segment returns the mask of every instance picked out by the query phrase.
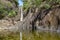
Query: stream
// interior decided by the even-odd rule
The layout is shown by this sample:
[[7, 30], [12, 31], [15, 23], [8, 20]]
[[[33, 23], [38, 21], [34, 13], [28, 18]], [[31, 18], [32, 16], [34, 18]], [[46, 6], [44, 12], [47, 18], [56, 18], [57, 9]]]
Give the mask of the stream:
[[[27, 32], [22, 32], [22, 40], [60, 40], [60, 33], [55, 32], [43, 31], [39, 31], [29, 32], [25, 31]], [[19, 32], [13, 33], [15, 32], [3, 32], [1, 33], [0, 34], [0, 40], [19, 40], [20, 38], [20, 37], [19, 34], [20, 36]]]

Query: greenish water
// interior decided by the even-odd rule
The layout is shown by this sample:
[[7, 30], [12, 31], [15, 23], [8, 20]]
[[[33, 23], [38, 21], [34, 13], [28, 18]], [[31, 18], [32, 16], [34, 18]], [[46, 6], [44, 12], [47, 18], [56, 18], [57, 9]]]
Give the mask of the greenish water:
[[52, 32], [34, 32], [32, 33], [31, 33], [23, 35], [23, 40], [60, 40], [60, 33]]
[[[60, 33], [52, 32], [30, 32], [26, 33], [28, 32], [23, 32], [22, 39], [23, 40], [60, 40]], [[20, 40], [20, 37], [18, 32], [16, 33], [10, 32], [12, 33], [6, 33], [8, 34], [3, 33], [5, 34], [0, 34], [0, 40]]]

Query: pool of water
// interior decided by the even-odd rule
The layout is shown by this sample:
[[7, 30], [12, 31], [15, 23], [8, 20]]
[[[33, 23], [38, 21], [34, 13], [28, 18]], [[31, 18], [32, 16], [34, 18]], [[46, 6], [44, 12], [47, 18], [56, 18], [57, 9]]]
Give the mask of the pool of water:
[[[60, 33], [52, 32], [47, 32], [41, 31], [43, 32], [22, 32], [22, 40], [60, 40]], [[3, 33], [0, 33], [0, 40], [20, 40], [20, 36], [19, 32], [13, 33], [14, 32], [8, 33], [9, 32], [5, 33], [1, 32]]]

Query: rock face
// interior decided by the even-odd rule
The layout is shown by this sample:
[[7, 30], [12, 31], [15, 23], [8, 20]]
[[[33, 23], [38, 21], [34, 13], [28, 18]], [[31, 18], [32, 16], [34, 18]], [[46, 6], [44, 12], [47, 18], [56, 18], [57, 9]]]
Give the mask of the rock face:
[[[60, 30], [59, 24], [60, 25], [60, 16], [59, 15], [60, 15], [60, 7], [59, 6], [55, 8], [52, 8], [48, 10], [48, 9], [45, 10], [43, 9], [43, 10], [41, 9], [40, 10], [38, 9], [38, 10], [36, 9], [34, 13], [33, 12], [27, 14], [27, 16], [24, 18], [25, 21], [22, 22], [22, 23], [20, 22], [20, 25], [18, 24], [20, 26], [20, 28], [26, 30], [28, 29], [29, 30], [31, 28], [33, 30], [39, 29], [39, 30], [42, 29], [42, 30], [52, 30], [52, 31]], [[36, 11], [37, 10], [37, 11]], [[44, 10], [44, 11], [43, 11]], [[25, 29], [24, 29], [25, 28]]]
[[[51, 9], [44, 9], [43, 7], [42, 9], [36, 8], [33, 9], [33, 8], [29, 9], [26, 11], [26, 14], [24, 14], [24, 20], [21, 22], [21, 21], [19, 23], [16, 23], [16, 25], [14, 25], [13, 27], [18, 27], [19, 30], [29, 30], [30, 29], [30, 30], [34, 30], [40, 27], [40, 30], [42, 28], [44, 29], [45, 28], [49, 29], [49, 30], [57, 30], [60, 29], [59, 25], [60, 25], [60, 6], [54, 8], [51, 8]], [[4, 6], [3, 8], [6, 8], [7, 10], [10, 10], [10, 11], [13, 10], [16, 11], [16, 8], [19, 7], [17, 6], [16, 0], [0, 0], [0, 3], [3, 4]], [[12, 20], [15, 20], [17, 18], [18, 19], [21, 20], [19, 19], [20, 17], [19, 16], [15, 18], [12, 18]], [[12, 24], [7, 21], [8, 24]], [[1, 2], [4, 2], [4, 3]], [[3, 24], [6, 25], [3, 23]], [[5, 4], [7, 4], [5, 5]], [[0, 22], [1, 23], [1, 22]], [[7, 25], [7, 24], [6, 24]], [[12, 26], [11, 26], [12, 27]]]
[[[48, 28], [50, 30], [58, 30], [59, 29], [60, 21], [60, 15], [59, 17], [60, 13], [60, 7], [56, 7], [58, 8], [54, 8], [49, 11], [44, 17], [43, 19], [39, 21], [39, 27], [43, 26], [43, 28]], [[44, 16], [44, 13], [43, 14]], [[41, 14], [41, 16], [42, 16], [42, 15]]]
[[47, 27], [52, 28], [50, 27], [57, 28], [58, 26], [58, 21], [56, 16], [51, 12], [49, 12], [44, 18], [43, 20], [42, 20], [45, 27]]

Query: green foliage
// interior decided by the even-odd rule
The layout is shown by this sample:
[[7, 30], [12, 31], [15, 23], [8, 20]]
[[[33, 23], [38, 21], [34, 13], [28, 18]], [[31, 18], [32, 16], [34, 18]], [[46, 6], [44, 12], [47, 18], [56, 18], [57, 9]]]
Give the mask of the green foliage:
[[60, 4], [60, 0], [55, 1]]
[[35, 0], [33, 3], [34, 5], [39, 6], [41, 4], [42, 0]]
[[17, 10], [18, 6], [18, 0], [10, 0], [8, 1], [4, 0], [0, 0], [0, 18], [7, 16], [11, 17], [9, 16], [15, 16], [17, 11], [19, 10]]
[[40, 7], [42, 4], [42, 7], [46, 7], [44, 8], [48, 9], [52, 6], [54, 6], [52, 5], [57, 3], [60, 4], [60, 0], [23, 0], [24, 5], [23, 6], [24, 10], [28, 8], [29, 6], [31, 8], [35, 6], [38, 7]]
[[11, 17], [15, 16], [16, 14], [16, 12], [12, 10], [12, 11], [9, 12], [8, 16]]
[[49, 4], [45, 4], [44, 6], [47, 10], [48, 8], [49, 10], [50, 6]]
[[25, 0], [23, 0], [24, 4], [23, 2], [23, 8], [25, 9], [31, 7], [30, 2], [29, 2]]

